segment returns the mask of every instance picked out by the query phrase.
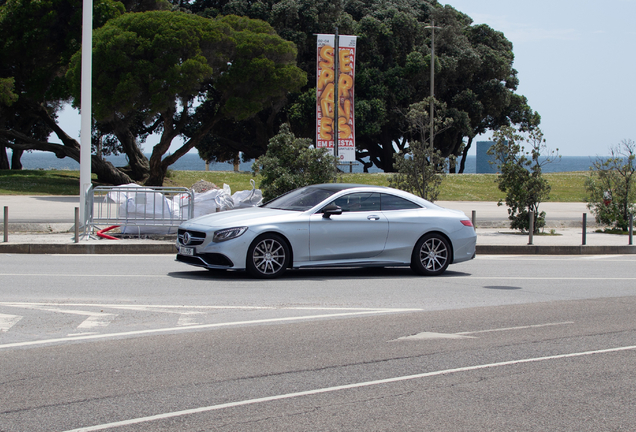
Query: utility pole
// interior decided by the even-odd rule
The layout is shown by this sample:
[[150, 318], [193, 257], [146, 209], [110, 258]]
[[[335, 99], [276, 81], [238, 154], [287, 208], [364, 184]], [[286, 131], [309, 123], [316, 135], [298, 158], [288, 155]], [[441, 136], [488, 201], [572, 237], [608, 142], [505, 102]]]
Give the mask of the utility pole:
[[334, 182], [337, 182], [339, 157], [338, 150], [338, 126], [339, 112], [338, 114], [339, 104], [338, 84], [339, 78], [339, 38], [338, 27], [335, 27], [334, 50], [334, 106], [333, 111], [334, 115], [333, 130], [334, 141], [335, 171]]
[[427, 26], [424, 28], [432, 30], [431, 47], [431, 53], [430, 76], [430, 98], [431, 96], [430, 105], [430, 157], [432, 157], [434, 150], [434, 79], [435, 57], [435, 29], [441, 29], [441, 27], [436, 27], [433, 19], [430, 26]]

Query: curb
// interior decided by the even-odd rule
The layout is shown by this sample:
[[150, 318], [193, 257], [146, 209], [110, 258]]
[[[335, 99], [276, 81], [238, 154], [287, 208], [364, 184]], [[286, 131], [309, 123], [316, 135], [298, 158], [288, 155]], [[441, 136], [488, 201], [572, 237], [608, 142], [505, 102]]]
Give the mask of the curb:
[[64, 244], [50, 244], [2, 243], [0, 246], [0, 254], [176, 254], [176, 246], [172, 243], [144, 244], [84, 244], [80, 243]]
[[476, 255], [571, 255], [615, 255], [636, 254], [636, 245], [616, 246], [591, 246], [587, 245], [571, 246], [549, 246], [527, 245], [476, 245]]
[[[0, 254], [176, 254], [176, 248], [173, 243], [141, 244], [96, 244], [92, 243], [50, 244], [0, 243]], [[548, 246], [526, 245], [476, 245], [476, 255], [617, 255], [636, 254], [636, 245], [618, 246]]]

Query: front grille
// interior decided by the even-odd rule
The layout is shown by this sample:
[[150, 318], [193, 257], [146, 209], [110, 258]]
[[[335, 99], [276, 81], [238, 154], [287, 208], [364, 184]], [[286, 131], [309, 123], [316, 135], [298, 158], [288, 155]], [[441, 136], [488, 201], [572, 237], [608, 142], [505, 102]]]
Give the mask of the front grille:
[[232, 268], [234, 266], [232, 262], [225, 256], [221, 254], [211, 253], [201, 254], [193, 256], [177, 255], [177, 261], [197, 266], [207, 267], [211, 266]]
[[198, 255], [202, 259], [209, 265], [229, 267], [233, 267], [234, 265], [231, 260], [224, 255], [216, 253], [206, 253]]
[[[194, 246], [201, 245], [204, 241], [206, 237], [206, 234], [202, 232], [189, 230], [179, 229], [178, 232], [178, 242], [183, 245], [190, 246]], [[189, 235], [190, 239], [188, 243], [186, 243], [185, 238], [187, 238], [186, 233]]]

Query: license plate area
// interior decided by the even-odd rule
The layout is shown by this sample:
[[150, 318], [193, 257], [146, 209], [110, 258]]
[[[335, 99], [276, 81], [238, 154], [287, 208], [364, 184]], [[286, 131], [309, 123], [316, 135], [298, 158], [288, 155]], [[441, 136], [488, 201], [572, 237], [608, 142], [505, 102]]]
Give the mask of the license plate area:
[[190, 247], [180, 247], [179, 252], [179, 254], [187, 256], [194, 256], [194, 253], [195, 249]]

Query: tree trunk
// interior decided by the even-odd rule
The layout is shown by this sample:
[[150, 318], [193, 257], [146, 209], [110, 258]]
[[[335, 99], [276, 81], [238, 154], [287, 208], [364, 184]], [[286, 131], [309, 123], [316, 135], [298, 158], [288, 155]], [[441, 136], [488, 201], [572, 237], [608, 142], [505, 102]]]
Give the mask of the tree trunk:
[[119, 185], [133, 183], [135, 182], [126, 174], [118, 169], [109, 162], [101, 159], [96, 155], [91, 155], [91, 165], [92, 173], [96, 173], [98, 181], [114, 185]]
[[5, 145], [0, 145], [0, 169], [3, 170], [7, 170], [10, 168], [7, 154]]
[[21, 170], [23, 167], [21, 163], [21, 157], [23, 154], [23, 150], [13, 150], [12, 154], [11, 163], [11, 169], [14, 170]]
[[471, 148], [473, 137], [469, 137], [468, 141], [463, 151], [462, 158], [460, 165], [459, 173], [461, 174], [464, 173], [466, 160], [469, 149]]
[[143, 181], [149, 175], [150, 169], [150, 165], [148, 160], [139, 147], [134, 136], [129, 129], [121, 125], [117, 124], [114, 128], [114, 132], [121, 144], [128, 158], [130, 170], [130, 176], [137, 181]]

